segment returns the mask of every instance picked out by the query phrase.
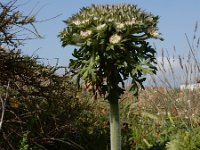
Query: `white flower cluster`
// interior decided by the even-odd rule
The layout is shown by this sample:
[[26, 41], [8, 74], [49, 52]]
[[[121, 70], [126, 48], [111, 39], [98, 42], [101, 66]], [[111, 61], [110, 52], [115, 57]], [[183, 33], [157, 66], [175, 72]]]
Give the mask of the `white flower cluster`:
[[130, 21], [126, 21], [125, 24], [128, 25], [134, 25], [136, 23], [136, 19], [134, 18], [133, 17]]
[[72, 23], [78, 26], [82, 24], [85, 24], [89, 22], [89, 19], [87, 19], [82, 21], [78, 20], [72, 21]]
[[92, 31], [90, 30], [85, 30], [87, 31], [82, 31], [81, 30], [80, 35], [85, 38], [91, 35], [92, 33]]
[[96, 29], [99, 31], [105, 28], [106, 26], [106, 24], [100, 24], [102, 25], [98, 25]]
[[123, 4], [111, 5], [105, 5], [97, 4], [93, 6], [100, 8], [98, 9], [111, 9], [109, 10], [116, 9], [127, 9], [131, 6], [127, 4], [125, 4], [121, 3]]
[[122, 37], [120, 35], [116, 34], [112, 35], [109, 39], [109, 42], [112, 44], [117, 44], [121, 41]]
[[110, 18], [106, 21], [111, 22], [115, 21], [114, 20], [113, 18]]
[[147, 31], [151, 36], [155, 37], [159, 37], [160, 33], [155, 29], [151, 27], [151, 29], [150, 27]]
[[80, 23], [83, 24], [90, 22], [89, 21], [89, 19], [85, 19], [87, 20], [84, 20]]
[[154, 37], [158, 37], [160, 34], [156, 29], [154, 32], [153, 31], [151, 35]]
[[121, 22], [114, 23], [116, 24], [116, 28], [120, 30], [124, 28], [126, 24], [128, 27], [130, 25], [131, 26], [137, 23], [140, 23], [135, 21], [137, 20], [135, 18], [131, 18], [133, 19], [123, 22], [125, 23], [119, 23]]
[[125, 24], [123, 23], [116, 23], [116, 28], [119, 29], [123, 29], [125, 26]]
[[77, 25], [77, 26], [81, 24], [82, 23], [78, 20], [76, 20], [72, 22], [73, 24]]
[[98, 20], [98, 18], [96, 17], [94, 17], [93, 20]]

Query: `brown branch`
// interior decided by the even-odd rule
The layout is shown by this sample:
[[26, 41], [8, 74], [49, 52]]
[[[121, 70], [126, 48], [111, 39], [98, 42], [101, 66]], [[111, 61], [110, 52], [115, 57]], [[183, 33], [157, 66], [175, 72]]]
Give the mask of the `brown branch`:
[[3, 131], [3, 136], [4, 140], [8, 143], [9, 146], [12, 150], [16, 150], [15, 149], [9, 141], [8, 139], [7, 141], [7, 138], [4, 132]]

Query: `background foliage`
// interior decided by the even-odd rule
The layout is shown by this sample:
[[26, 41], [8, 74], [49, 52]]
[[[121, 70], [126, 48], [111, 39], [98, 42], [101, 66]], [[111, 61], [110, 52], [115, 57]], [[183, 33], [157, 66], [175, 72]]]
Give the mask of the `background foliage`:
[[[8, 90], [9, 96], [7, 102], [5, 116], [2, 131], [1, 130], [2, 136], [1, 147], [6, 147], [10, 145], [10, 147], [15, 147], [19, 144], [15, 141], [21, 140], [25, 132], [28, 132], [28, 138], [29, 142], [33, 145], [51, 145], [51, 143], [57, 142], [62, 139], [64, 144], [64, 138], [68, 133], [71, 138], [74, 137], [69, 134], [73, 133], [76, 127], [73, 125], [73, 121], [79, 116], [80, 110], [85, 108], [78, 104], [78, 100], [76, 98], [76, 91], [77, 91], [71, 82], [69, 75], [59, 76], [54, 73], [58, 69], [55, 67], [45, 66], [37, 63], [35, 59], [27, 56], [21, 56], [20, 52], [10, 51], [6, 51], [3, 49], [1, 49], [0, 62], [0, 88], [4, 91], [9, 81], [10, 82], [9, 91]], [[3, 98], [5, 92], [0, 92]]]

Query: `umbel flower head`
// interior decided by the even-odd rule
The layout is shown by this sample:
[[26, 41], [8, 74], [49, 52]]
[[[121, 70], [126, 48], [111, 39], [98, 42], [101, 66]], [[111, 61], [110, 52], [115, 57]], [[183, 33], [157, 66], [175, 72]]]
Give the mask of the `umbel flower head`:
[[117, 44], [121, 41], [122, 37], [116, 34], [112, 35], [109, 39], [109, 42], [112, 44]]
[[146, 12], [139, 9], [134, 5], [126, 4], [120, 4], [116, 5], [93, 5], [90, 7], [83, 7], [80, 12], [74, 15], [65, 21], [67, 25], [65, 32], [60, 33], [61, 40], [66, 41], [63, 42], [63, 46], [70, 44], [75, 45], [85, 44], [85, 42], [81, 39], [86, 37], [91, 38], [89, 35], [93, 34], [92, 39], [94, 40], [98, 39], [105, 38], [105, 34], [111, 33], [112, 35], [117, 34], [133, 34], [131, 35], [137, 34], [144, 33], [145, 39], [150, 38], [159, 38], [160, 34], [158, 31], [156, 26], [158, 21], [158, 16], [155, 16], [150, 13], [146, 13]]
[[91, 30], [87, 30], [85, 31], [81, 31], [80, 34], [82, 37], [87, 37], [91, 35], [92, 33], [92, 31]]

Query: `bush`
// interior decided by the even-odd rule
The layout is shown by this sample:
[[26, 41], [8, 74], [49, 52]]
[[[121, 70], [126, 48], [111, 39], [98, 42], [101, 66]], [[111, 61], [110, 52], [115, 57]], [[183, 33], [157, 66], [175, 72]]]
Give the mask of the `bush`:
[[79, 103], [79, 101], [76, 97], [77, 92], [76, 88], [71, 81], [71, 77], [67, 74], [60, 76], [55, 73], [59, 68], [47, 66], [37, 63], [36, 59], [26, 56], [21, 55], [20, 51], [11, 51], [0, 48], [0, 86], [2, 90], [0, 94], [2, 98], [5, 97], [6, 88], [9, 81], [9, 88], [6, 109], [3, 124], [1, 138], [0, 147], [7, 149], [18, 149], [19, 141], [23, 139], [24, 133], [29, 132], [27, 136], [30, 147], [41, 148], [61, 149], [62, 146], [76, 148], [79, 146], [72, 141], [76, 140], [79, 131], [78, 127], [74, 126], [74, 123], [86, 105]]

